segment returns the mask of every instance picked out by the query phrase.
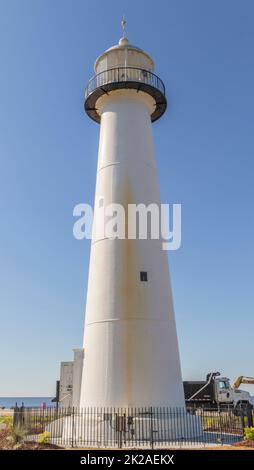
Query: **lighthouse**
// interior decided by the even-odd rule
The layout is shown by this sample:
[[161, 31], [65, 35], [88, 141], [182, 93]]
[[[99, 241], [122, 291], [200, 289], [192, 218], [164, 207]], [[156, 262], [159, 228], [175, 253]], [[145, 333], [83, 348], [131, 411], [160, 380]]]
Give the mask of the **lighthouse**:
[[[184, 407], [184, 398], [167, 253], [163, 250], [161, 238], [155, 239], [148, 233], [147, 238], [128, 236], [128, 220], [125, 220], [126, 237], [103, 236], [99, 238], [93, 237], [91, 247], [86, 306], [84, 340], [84, 356], [80, 394], [80, 407]], [[130, 204], [149, 206], [154, 203], [160, 206], [160, 193], [152, 131], [153, 123], [165, 113], [167, 106], [164, 83], [156, 74], [154, 61], [145, 51], [131, 44], [127, 38], [123, 23], [123, 36], [116, 45], [108, 49], [98, 57], [94, 65], [95, 75], [88, 83], [85, 94], [85, 111], [90, 118], [100, 125], [100, 130], [95, 199], [95, 212], [112, 204], [119, 204], [127, 211]]]

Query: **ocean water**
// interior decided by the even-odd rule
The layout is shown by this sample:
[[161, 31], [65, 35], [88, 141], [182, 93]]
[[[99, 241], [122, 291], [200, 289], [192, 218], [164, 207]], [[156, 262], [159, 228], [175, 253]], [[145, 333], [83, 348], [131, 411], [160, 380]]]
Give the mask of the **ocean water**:
[[52, 407], [56, 405], [51, 401], [53, 397], [0, 397], [0, 409], [1, 407], [10, 408], [15, 407], [16, 402], [18, 406], [21, 406], [23, 402], [25, 407]]

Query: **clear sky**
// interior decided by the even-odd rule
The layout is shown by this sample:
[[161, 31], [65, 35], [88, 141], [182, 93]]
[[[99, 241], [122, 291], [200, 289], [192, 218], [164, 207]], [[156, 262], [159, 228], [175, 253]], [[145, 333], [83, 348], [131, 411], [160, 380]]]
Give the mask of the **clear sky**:
[[121, 34], [120, 22], [123, 12], [128, 20], [127, 30], [130, 41], [150, 53], [157, 65], [156, 71], [166, 85], [169, 106], [166, 115], [153, 125], [163, 202], [182, 203], [183, 228], [181, 249], [169, 255], [183, 375], [185, 379], [201, 379], [210, 371], [218, 370], [232, 379], [239, 375], [254, 375], [253, 354], [254, 310], [253, 200], [254, 140], [254, 30], [253, 26], [254, 4], [253, 0], [184, 0], [130, 1], [108, 0], [104, 2], [81, 0], [0, 0], [0, 42], [1, 56], [0, 93], [0, 214], [1, 228], [0, 263], [0, 396], [34, 396], [53, 395], [61, 360], [72, 360], [72, 348], [82, 345], [85, 300], [90, 242], [74, 240], [72, 233], [74, 205], [80, 202], [92, 203], [94, 195], [99, 126], [88, 118], [83, 112], [83, 97], [85, 85], [93, 73], [93, 63], [98, 55], [117, 42]]

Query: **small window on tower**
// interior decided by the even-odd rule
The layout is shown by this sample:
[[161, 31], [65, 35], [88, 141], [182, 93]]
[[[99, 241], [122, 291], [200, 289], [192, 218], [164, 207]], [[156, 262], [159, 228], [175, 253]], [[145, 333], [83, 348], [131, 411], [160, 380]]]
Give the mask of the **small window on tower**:
[[149, 281], [148, 280], [147, 272], [142, 272], [144, 271], [140, 272], [140, 281], [145, 282]]

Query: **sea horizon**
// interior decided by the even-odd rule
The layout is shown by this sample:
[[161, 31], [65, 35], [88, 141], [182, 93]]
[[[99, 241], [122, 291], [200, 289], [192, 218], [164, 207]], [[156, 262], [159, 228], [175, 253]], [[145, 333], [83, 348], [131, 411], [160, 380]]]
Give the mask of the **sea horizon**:
[[53, 396], [6, 396], [4, 397], [0, 397], [0, 408], [12, 408], [16, 406], [16, 404], [21, 407], [23, 403], [25, 407], [52, 407], [56, 405], [53, 401], [52, 403]]

